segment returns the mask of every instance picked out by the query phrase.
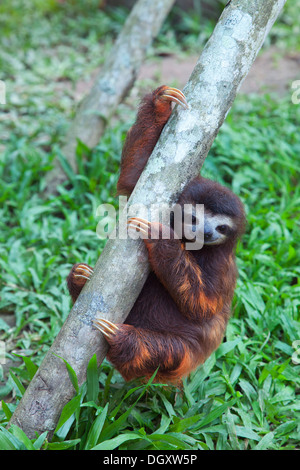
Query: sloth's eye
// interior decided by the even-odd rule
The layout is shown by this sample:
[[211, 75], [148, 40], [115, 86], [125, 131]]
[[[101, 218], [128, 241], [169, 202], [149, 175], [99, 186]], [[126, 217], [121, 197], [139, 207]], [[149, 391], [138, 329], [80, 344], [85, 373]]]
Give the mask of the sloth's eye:
[[229, 228], [228, 225], [223, 224], [225, 225], [220, 225], [216, 227], [216, 229], [219, 233], [224, 234], [226, 234], [227, 233]]

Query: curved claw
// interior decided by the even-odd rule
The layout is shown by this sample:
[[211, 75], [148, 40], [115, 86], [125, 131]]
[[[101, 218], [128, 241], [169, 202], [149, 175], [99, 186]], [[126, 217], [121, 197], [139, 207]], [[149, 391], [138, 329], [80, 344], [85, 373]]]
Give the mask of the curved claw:
[[144, 219], [136, 217], [129, 218], [127, 222], [128, 226], [133, 225], [137, 227], [137, 228], [141, 228], [145, 230], [148, 229], [146, 230], [150, 229], [151, 223]]
[[151, 224], [151, 223], [144, 219], [137, 217], [133, 217], [129, 219], [128, 218], [127, 225], [128, 223], [128, 228], [134, 228], [142, 233], [147, 236], [148, 236], [149, 231]]
[[179, 89], [171, 87], [166, 87], [166, 88], [162, 90], [160, 97], [163, 97], [165, 100], [172, 101], [182, 106], [186, 109], [188, 109], [188, 104], [185, 96]]
[[72, 275], [76, 278], [83, 278], [87, 280], [90, 280], [90, 278], [93, 273], [93, 269], [86, 265], [78, 265], [76, 268], [75, 273]]
[[77, 268], [78, 269], [86, 270], [91, 274], [93, 274], [93, 269], [87, 265], [78, 265]]
[[99, 331], [108, 338], [110, 339], [116, 334], [119, 329], [116, 325], [108, 320], [101, 318], [93, 320], [93, 324]]
[[150, 222], [145, 219], [138, 217], [131, 217], [129, 218], [127, 223], [130, 223], [131, 221], [135, 221], [135, 220], [141, 223], [146, 224], [149, 226], [150, 226], [151, 222]]
[[87, 280], [91, 280], [89, 279], [91, 278], [84, 275], [78, 274], [74, 274], [74, 277], [77, 278], [83, 278]]

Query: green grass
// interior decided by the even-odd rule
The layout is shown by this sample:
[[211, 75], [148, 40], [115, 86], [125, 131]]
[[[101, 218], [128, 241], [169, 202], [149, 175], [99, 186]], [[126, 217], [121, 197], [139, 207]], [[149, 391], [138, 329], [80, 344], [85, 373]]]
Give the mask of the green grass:
[[[123, 140], [135, 114], [135, 105], [128, 100], [122, 104], [98, 146], [91, 152], [81, 144], [78, 149], [79, 176], [69, 172], [65, 182], [58, 189], [58, 195], [45, 198], [46, 176], [60, 147], [68, 121], [73, 116], [75, 99], [73, 85], [101, 64], [125, 17], [123, 10], [107, 13], [74, 9], [62, 27], [62, 13], [55, 3], [43, 2], [45, 10], [35, 9], [35, 28], [29, 29], [29, 17], [22, 15], [16, 7], [10, 22], [5, 23], [5, 48], [0, 51], [3, 77], [12, 91], [1, 115], [0, 196], [0, 341], [4, 341], [10, 370], [0, 367], [0, 397], [3, 401], [0, 413], [0, 449], [159, 449], [299, 449], [300, 435], [299, 366], [296, 340], [300, 339], [299, 317], [300, 305], [300, 192], [299, 188], [300, 148], [299, 128], [300, 106], [292, 104], [290, 96], [239, 96], [225, 122], [204, 165], [203, 174], [231, 187], [244, 201], [248, 221], [247, 232], [238, 248], [239, 278], [233, 304], [233, 311], [224, 342], [206, 363], [185, 380], [182, 391], [156, 384], [126, 383], [106, 360], [98, 370], [92, 357], [89, 365], [86, 384], [78, 388], [74, 371], [68, 369], [77, 394], [64, 408], [53, 441], [48, 443], [44, 434], [30, 441], [18, 427], [5, 428], [9, 419], [29, 382], [60, 329], [70, 309], [65, 280], [72, 263], [83, 261], [94, 265], [104, 245], [94, 234], [97, 225], [96, 208], [102, 202], [117, 203], [114, 197]], [[286, 26], [294, 18], [287, 12], [282, 22], [276, 26], [271, 39], [290, 50], [297, 49], [294, 39], [288, 39]], [[185, 35], [179, 27], [176, 32], [184, 49], [197, 35], [196, 29]], [[174, 47], [173, 32], [167, 40], [159, 39], [151, 53]], [[10, 12], [8, 3], [4, 2], [5, 9], [0, 13], [0, 23]], [[13, 34], [16, 21], [19, 26], [19, 35]], [[297, 28], [296, 20], [288, 27]], [[57, 87], [66, 82], [68, 87]], [[12, 325], [7, 318], [14, 318]]]

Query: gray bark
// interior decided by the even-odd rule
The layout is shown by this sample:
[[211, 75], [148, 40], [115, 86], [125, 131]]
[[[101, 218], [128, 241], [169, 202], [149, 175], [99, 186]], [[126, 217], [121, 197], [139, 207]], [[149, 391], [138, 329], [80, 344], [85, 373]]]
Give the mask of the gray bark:
[[[188, 110], [177, 107], [170, 118], [128, 203], [128, 208], [137, 203], [148, 205], [155, 203], [164, 202], [172, 204], [186, 183], [198, 173], [213, 141], [233, 102], [240, 85], [247, 74], [266, 36], [284, 4], [285, 0], [267, 0], [261, 1], [233, 0], [224, 10], [215, 29], [202, 54], [184, 90], [189, 106]], [[51, 353], [57, 354], [67, 360], [76, 371], [80, 384], [85, 380], [87, 363], [95, 352], [100, 365], [107, 351], [106, 341], [92, 326], [92, 322], [99, 314], [114, 322], [123, 322], [132, 307], [145, 281], [149, 270], [145, 248], [141, 240], [124, 239], [109, 240], [96, 265], [93, 277], [83, 290], [56, 339], [28, 388], [13, 416], [11, 422], [20, 426], [32, 438], [35, 430], [39, 433], [48, 430], [51, 437], [63, 407], [72, 396], [74, 391], [63, 362]]]
[[[62, 152], [70, 165], [76, 172], [76, 150], [78, 138], [90, 148], [97, 145], [104, 131], [106, 123], [132, 87], [150, 45], [159, 32], [163, 22], [170, 10], [175, 0], [138, 0], [134, 6], [125, 23], [123, 28], [114, 45], [105, 64], [99, 73], [90, 92], [85, 97], [79, 105], [73, 122], [68, 130]], [[66, 179], [58, 162], [56, 159], [54, 169], [48, 174], [47, 193], [51, 193], [55, 191], [57, 184], [62, 182]]]

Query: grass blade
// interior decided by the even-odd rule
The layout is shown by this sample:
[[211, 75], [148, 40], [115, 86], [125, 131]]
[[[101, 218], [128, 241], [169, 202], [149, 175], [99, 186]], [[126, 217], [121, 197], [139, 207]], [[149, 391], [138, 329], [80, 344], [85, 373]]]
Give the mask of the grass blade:
[[23, 430], [17, 426], [16, 425], [12, 425], [9, 430], [20, 442], [22, 442], [27, 450], [35, 450], [35, 449], [31, 441], [27, 436]]
[[265, 450], [270, 448], [270, 447], [274, 442], [274, 434], [275, 433], [271, 432], [267, 434], [261, 439], [261, 440], [254, 448], [254, 450]]
[[69, 401], [64, 407], [63, 409], [55, 431], [56, 432], [60, 429], [63, 424], [74, 414], [80, 405], [81, 397], [81, 395], [77, 395]]
[[54, 355], [60, 359], [65, 363], [68, 373], [70, 379], [75, 390], [78, 395], [79, 392], [79, 388], [78, 381], [76, 373], [69, 363], [63, 358], [62, 357], [58, 355], [53, 353], [53, 355]]
[[89, 432], [85, 447], [86, 449], [90, 449], [94, 447], [97, 443], [100, 435], [102, 431], [106, 418], [108, 409], [108, 402], [99, 416], [98, 415], [92, 426]]
[[98, 399], [99, 389], [99, 379], [98, 375], [97, 358], [95, 353], [90, 360], [87, 367], [87, 401], [89, 402], [93, 402], [97, 403]]
[[111, 450], [115, 449], [125, 442], [136, 439], [141, 439], [141, 436], [137, 434], [131, 433], [124, 433], [126, 434], [121, 434], [118, 436], [114, 438], [107, 440], [104, 441], [91, 449], [92, 450]]

